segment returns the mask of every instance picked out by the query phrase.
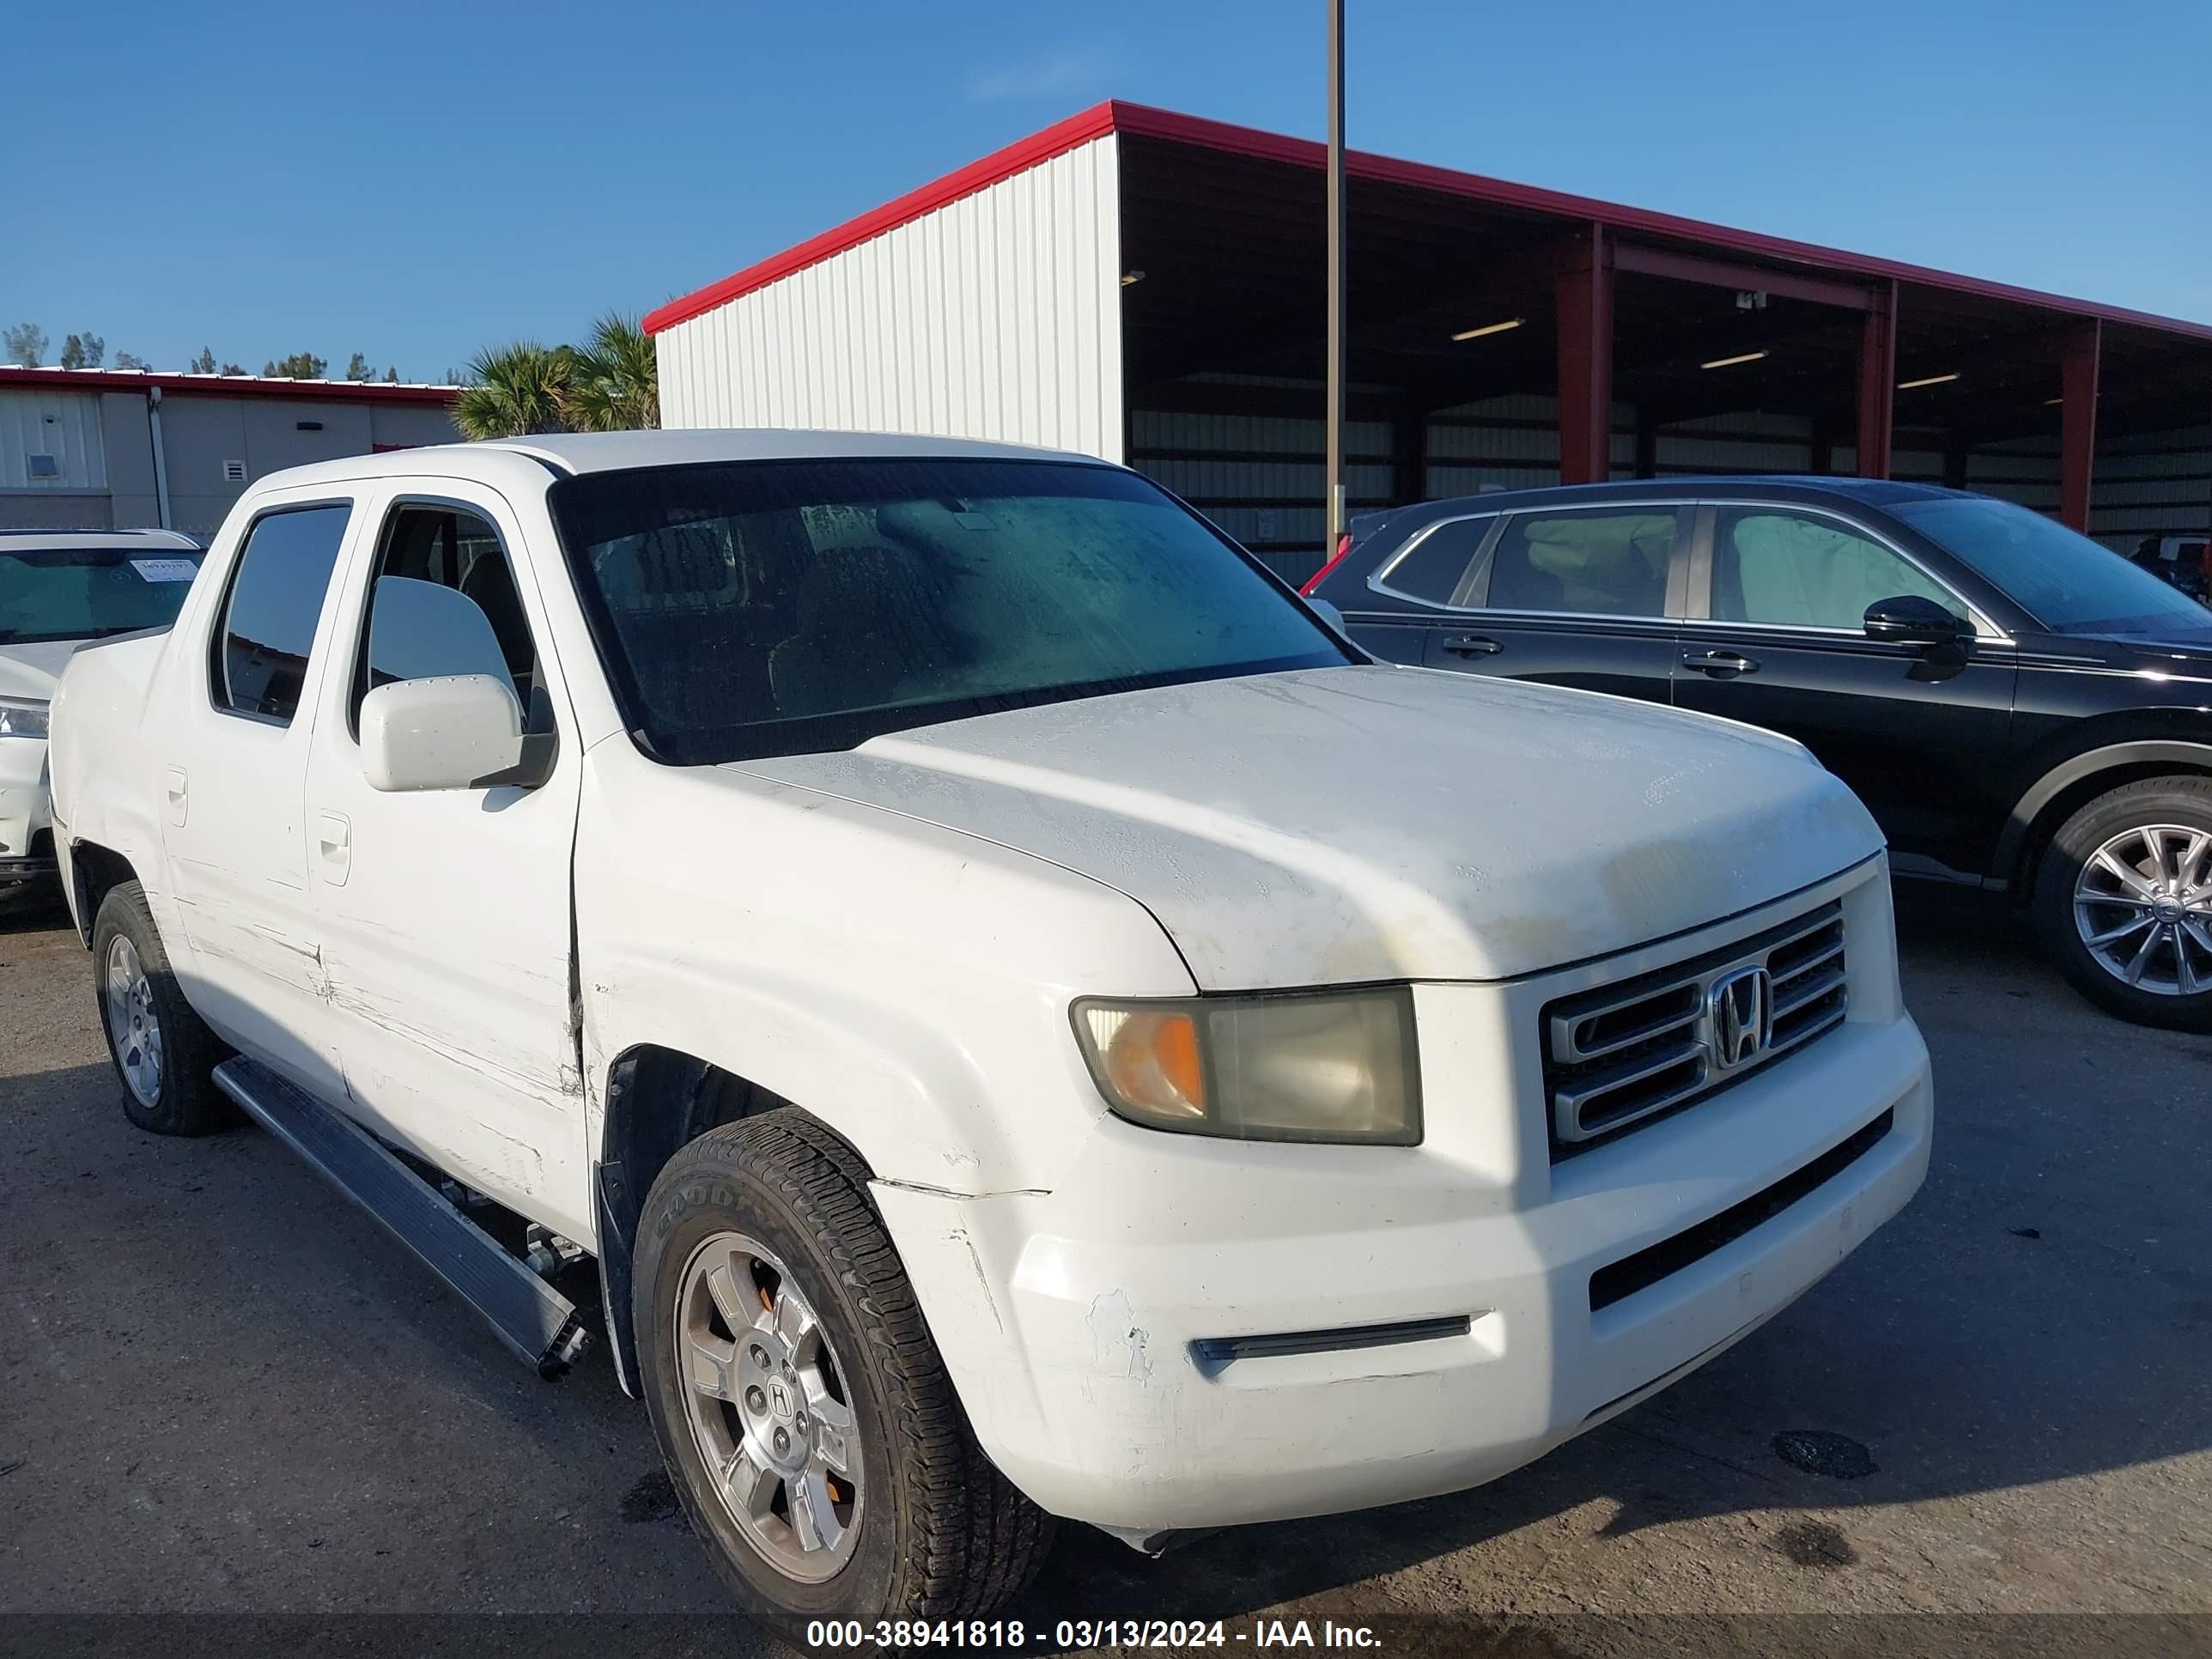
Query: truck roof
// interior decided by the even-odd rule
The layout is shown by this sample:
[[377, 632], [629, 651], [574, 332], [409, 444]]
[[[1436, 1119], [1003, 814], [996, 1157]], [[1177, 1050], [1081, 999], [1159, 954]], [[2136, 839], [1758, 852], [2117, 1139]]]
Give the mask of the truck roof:
[[563, 476], [650, 467], [757, 460], [896, 457], [1096, 460], [1094, 457], [1026, 446], [944, 437], [884, 433], [769, 428], [642, 430], [602, 434], [550, 434], [476, 442], [413, 447], [313, 464], [269, 476], [288, 485], [433, 472], [491, 478], [512, 456], [526, 457]]

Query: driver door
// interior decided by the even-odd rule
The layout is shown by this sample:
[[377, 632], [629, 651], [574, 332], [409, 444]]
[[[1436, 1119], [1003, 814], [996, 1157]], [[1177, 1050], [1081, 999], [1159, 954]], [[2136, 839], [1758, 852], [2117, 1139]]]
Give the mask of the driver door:
[[1677, 705], [1744, 721], [1797, 738], [1861, 798], [1885, 833], [1901, 871], [1978, 875], [2004, 811], [2003, 767], [2018, 671], [2012, 647], [1977, 620], [1982, 636], [1966, 647], [1932, 648], [1869, 639], [1862, 618], [1875, 599], [1917, 593], [1972, 621], [1972, 607], [1867, 526], [1836, 513], [1787, 503], [1716, 503], [1701, 509], [1674, 695]]

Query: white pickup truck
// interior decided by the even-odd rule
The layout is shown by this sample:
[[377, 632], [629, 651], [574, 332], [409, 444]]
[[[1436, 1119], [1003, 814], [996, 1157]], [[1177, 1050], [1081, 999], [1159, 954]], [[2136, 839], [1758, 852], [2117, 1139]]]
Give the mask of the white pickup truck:
[[1923, 1178], [1932, 1120], [1927, 1054], [1900, 999], [1883, 845], [1860, 805], [1796, 744], [1730, 723], [1576, 691], [1376, 665], [1205, 521], [1134, 472], [1067, 455], [975, 443], [848, 434], [700, 432], [533, 439], [336, 461], [265, 478], [236, 505], [172, 630], [83, 648], [64, 673], [52, 722], [56, 842], [131, 1117], [157, 1133], [204, 1133], [242, 1105], [373, 1211], [549, 1373], [577, 1354], [585, 1316], [470, 1218], [483, 1198], [530, 1223], [532, 1260], [572, 1289], [596, 1257], [605, 1334], [624, 1389], [643, 1397], [692, 1524], [753, 1613], [797, 1638], [837, 1620], [980, 1616], [1021, 1585], [1059, 1516], [1157, 1550], [1177, 1532], [1389, 1503], [1486, 1482], [1633, 1405], [1737, 1341], [1805, 1291], [1902, 1206]]

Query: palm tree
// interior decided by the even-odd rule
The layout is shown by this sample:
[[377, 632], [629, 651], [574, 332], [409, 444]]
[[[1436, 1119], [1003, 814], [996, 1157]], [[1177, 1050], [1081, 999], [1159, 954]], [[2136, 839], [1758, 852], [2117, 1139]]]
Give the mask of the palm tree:
[[653, 343], [634, 319], [611, 311], [594, 324], [589, 344], [573, 349], [574, 374], [562, 408], [570, 428], [580, 431], [610, 431], [653, 428], [659, 425], [657, 358]]
[[479, 352], [469, 364], [472, 380], [455, 402], [453, 418], [465, 436], [476, 440], [556, 432], [569, 428], [564, 405], [572, 393], [575, 371], [574, 356], [568, 346], [548, 347], [527, 341]]

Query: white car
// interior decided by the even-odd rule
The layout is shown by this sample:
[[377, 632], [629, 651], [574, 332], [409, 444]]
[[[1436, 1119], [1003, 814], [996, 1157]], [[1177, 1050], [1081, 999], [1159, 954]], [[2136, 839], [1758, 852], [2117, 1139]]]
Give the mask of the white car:
[[164, 531], [81, 532], [0, 530], [0, 902], [53, 873], [45, 755], [48, 707], [63, 666], [77, 647], [88, 641], [169, 623], [175, 614], [203, 556], [199, 543]]
[[643, 1396], [691, 1522], [749, 1608], [794, 1640], [995, 1608], [1036, 1565], [1053, 1516], [1093, 1523], [1150, 1550], [1181, 1531], [1386, 1504], [1487, 1481], [1638, 1402], [1739, 1340], [1816, 1282], [1909, 1199], [1926, 1169], [1932, 1109], [1927, 1053], [1900, 1000], [1883, 845], [1860, 804], [1796, 744], [1731, 723], [1579, 692], [1375, 665], [1243, 551], [1141, 476], [1078, 457], [971, 442], [791, 431], [526, 439], [338, 461], [264, 478], [234, 508], [173, 629], [79, 653], [55, 706], [56, 834], [130, 1115], [155, 1131], [204, 1132], [236, 1101], [372, 1209], [548, 1372], [575, 1358], [586, 1318], [386, 1152], [396, 1147], [528, 1219], [542, 1269], [594, 1256], [623, 1387]]

